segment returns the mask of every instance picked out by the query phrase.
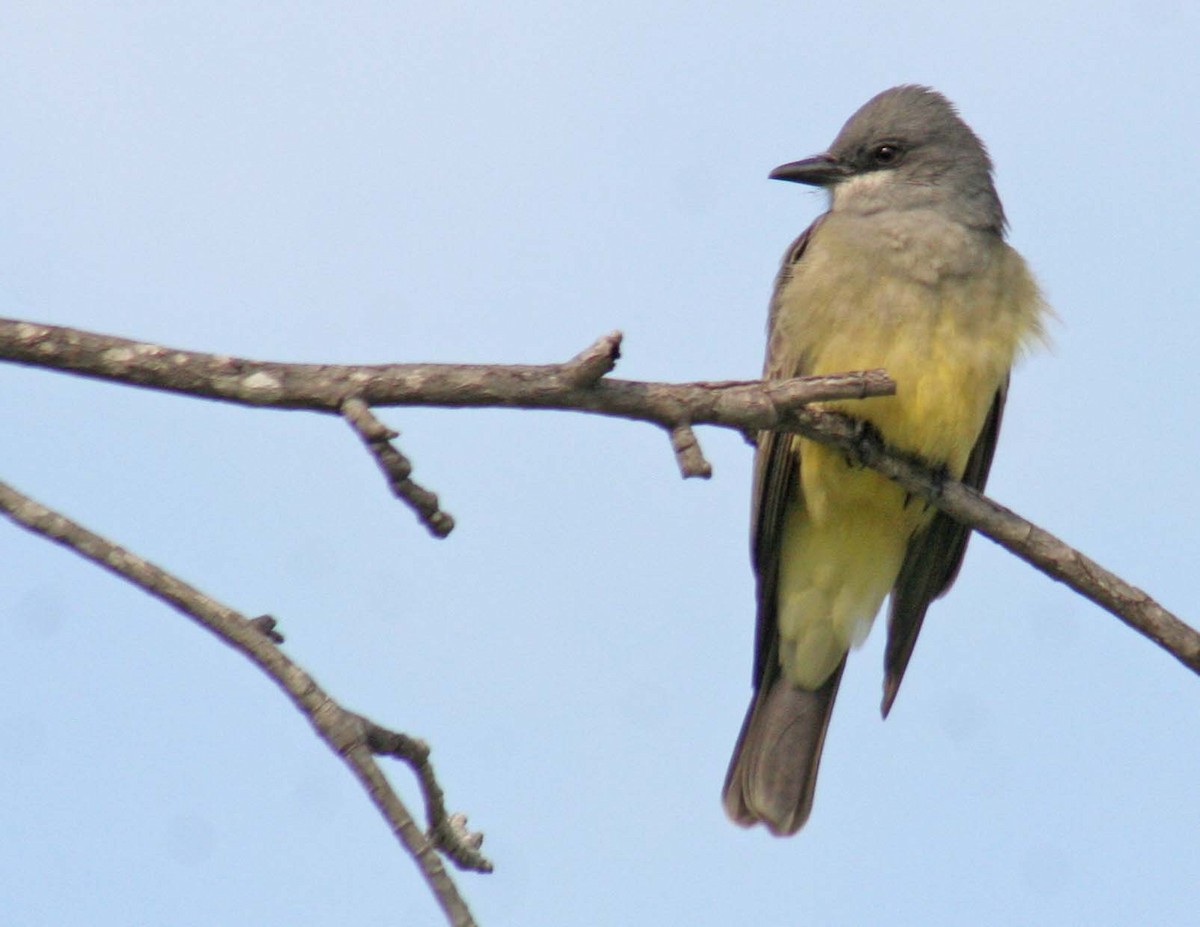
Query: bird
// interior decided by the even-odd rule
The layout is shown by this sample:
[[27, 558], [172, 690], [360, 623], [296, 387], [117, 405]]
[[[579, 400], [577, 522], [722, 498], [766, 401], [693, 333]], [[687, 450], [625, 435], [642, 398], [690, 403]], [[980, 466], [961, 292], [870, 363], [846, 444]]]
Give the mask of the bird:
[[[992, 462], [1014, 362], [1043, 337], [1048, 308], [1025, 261], [1005, 240], [1007, 225], [986, 147], [945, 96], [928, 87], [908, 84], [875, 95], [849, 118], [826, 153], [781, 165], [768, 177], [824, 188], [829, 206], [785, 251], [769, 306], [764, 381], [883, 367], [897, 384], [894, 396], [824, 403], [821, 407], [852, 415], [897, 451], [916, 456], [936, 471], [982, 491]], [[735, 747], [723, 791], [724, 810], [740, 826], [763, 824], [776, 837], [795, 834], [809, 818], [828, 724], [849, 651], [863, 642], [885, 598], [890, 595], [882, 715], [891, 710], [928, 607], [955, 582], [970, 531], [869, 468], [856, 467], [838, 451], [792, 434], [760, 432], [755, 448], [751, 551], [757, 590], [757, 621], [752, 700]]]

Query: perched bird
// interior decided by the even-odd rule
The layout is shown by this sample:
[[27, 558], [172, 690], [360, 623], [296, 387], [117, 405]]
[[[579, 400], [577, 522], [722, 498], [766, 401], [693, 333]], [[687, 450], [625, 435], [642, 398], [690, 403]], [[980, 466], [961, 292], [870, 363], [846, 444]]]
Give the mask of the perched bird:
[[[905, 85], [879, 93], [850, 118], [825, 154], [777, 167], [769, 177], [825, 188], [830, 207], [789, 247], [778, 274], [769, 313], [765, 380], [884, 367], [898, 385], [894, 396], [825, 404], [873, 425], [891, 447], [911, 454], [978, 489], [984, 486], [995, 449], [1011, 367], [1023, 348], [1040, 337], [1045, 305], [1024, 260], [1004, 240], [1006, 222], [984, 145], [944, 96], [926, 87]], [[761, 822], [775, 835], [793, 835], [808, 819], [825, 735], [849, 649], [862, 643], [885, 597], [891, 593], [882, 713], [891, 709], [929, 604], [954, 583], [970, 532], [872, 470], [852, 466], [838, 451], [796, 436], [762, 432], [757, 442], [752, 521], [752, 557], [757, 580], [755, 692], [735, 748], [724, 789], [724, 805], [732, 820], [746, 826]]]

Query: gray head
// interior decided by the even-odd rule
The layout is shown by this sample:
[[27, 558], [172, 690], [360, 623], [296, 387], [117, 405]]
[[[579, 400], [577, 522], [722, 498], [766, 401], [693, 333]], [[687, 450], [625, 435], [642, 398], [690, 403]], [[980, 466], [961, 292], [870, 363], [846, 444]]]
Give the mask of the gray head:
[[992, 166], [984, 145], [944, 96], [926, 87], [905, 84], [880, 93], [865, 104], [847, 121], [826, 154], [777, 167], [769, 176], [823, 187], [831, 192], [831, 210], [869, 214], [885, 210], [931, 209], [973, 228], [1002, 232], [1005, 224], [1004, 213], [992, 181]]

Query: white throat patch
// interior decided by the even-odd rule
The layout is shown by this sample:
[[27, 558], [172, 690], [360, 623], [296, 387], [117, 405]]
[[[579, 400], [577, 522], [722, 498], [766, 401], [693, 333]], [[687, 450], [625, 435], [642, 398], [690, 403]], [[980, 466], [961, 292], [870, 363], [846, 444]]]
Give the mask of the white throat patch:
[[832, 189], [831, 208], [836, 211], [861, 212], [868, 212], [891, 206], [900, 185], [892, 171], [876, 170], [854, 176], [835, 185]]

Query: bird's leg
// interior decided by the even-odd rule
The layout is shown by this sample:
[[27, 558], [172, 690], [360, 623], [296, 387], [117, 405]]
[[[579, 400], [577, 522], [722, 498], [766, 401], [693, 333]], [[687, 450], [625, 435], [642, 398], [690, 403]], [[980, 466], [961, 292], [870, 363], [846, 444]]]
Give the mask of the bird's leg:
[[887, 444], [878, 428], [871, 422], [863, 419], [853, 418], [853, 429], [850, 439], [850, 447], [845, 454], [845, 459], [847, 466], [856, 466], [861, 469], [867, 467], [870, 461], [876, 458], [879, 453]]

